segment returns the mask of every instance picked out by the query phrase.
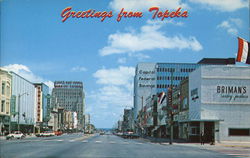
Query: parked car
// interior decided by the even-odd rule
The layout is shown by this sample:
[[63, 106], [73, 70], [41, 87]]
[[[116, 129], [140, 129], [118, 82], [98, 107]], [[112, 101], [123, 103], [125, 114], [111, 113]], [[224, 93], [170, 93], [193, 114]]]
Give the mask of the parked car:
[[14, 131], [14, 132], [7, 135], [6, 137], [7, 141], [8, 139], [12, 139], [16, 138], [17, 139], [21, 139], [25, 138], [25, 136], [22, 132], [18, 131]]
[[59, 136], [63, 134], [63, 132], [61, 131], [56, 131], [54, 132], [56, 136]]
[[44, 132], [36, 134], [37, 137], [46, 137], [55, 136], [55, 133], [52, 131], [44, 131]]

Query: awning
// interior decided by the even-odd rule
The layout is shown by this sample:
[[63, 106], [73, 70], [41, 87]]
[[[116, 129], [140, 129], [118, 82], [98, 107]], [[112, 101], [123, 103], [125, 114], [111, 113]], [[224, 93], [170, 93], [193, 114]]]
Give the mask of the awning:
[[219, 119], [196, 119], [194, 120], [178, 120], [178, 122], [218, 122], [223, 121], [225, 120]]

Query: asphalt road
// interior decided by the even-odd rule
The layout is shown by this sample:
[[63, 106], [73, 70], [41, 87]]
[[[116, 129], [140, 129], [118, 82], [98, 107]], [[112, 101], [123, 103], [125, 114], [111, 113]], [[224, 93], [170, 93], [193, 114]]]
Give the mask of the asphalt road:
[[81, 134], [72, 134], [66, 135], [42, 138], [28, 138], [20, 140], [0, 140], [0, 154], [1, 158], [183, 158], [181, 157], [190, 158], [195, 158], [193, 157], [202, 158], [227, 158], [231, 157], [231, 156], [218, 152], [204, 148], [191, 146], [173, 145], [164, 145], [153, 143], [140, 139], [125, 139], [112, 135], [95, 135], [91, 137], [87, 138]]

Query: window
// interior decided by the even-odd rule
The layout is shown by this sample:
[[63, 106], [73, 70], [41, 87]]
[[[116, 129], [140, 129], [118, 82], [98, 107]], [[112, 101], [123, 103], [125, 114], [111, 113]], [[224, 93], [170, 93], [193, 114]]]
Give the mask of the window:
[[10, 103], [8, 102], [6, 102], [6, 114], [9, 114], [10, 108]]
[[200, 131], [199, 132], [199, 127], [193, 127], [195, 126], [191, 127], [190, 128], [190, 135], [199, 135]]
[[5, 100], [2, 100], [1, 103], [1, 112], [5, 112]]
[[250, 129], [249, 128], [245, 129], [244, 128], [242, 129], [233, 128], [229, 128], [229, 136], [250, 136]]
[[5, 93], [5, 82], [2, 82], [2, 95], [6, 94]]
[[10, 97], [11, 93], [10, 88], [10, 84], [11, 83], [7, 82], [6, 89], [7, 96]]

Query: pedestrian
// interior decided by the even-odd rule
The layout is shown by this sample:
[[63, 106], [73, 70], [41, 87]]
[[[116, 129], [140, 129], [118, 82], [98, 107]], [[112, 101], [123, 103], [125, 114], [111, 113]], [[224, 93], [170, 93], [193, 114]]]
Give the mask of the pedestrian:
[[204, 140], [205, 142], [204, 138], [205, 139], [203, 130], [200, 135], [200, 139], [201, 145], [204, 145]]

